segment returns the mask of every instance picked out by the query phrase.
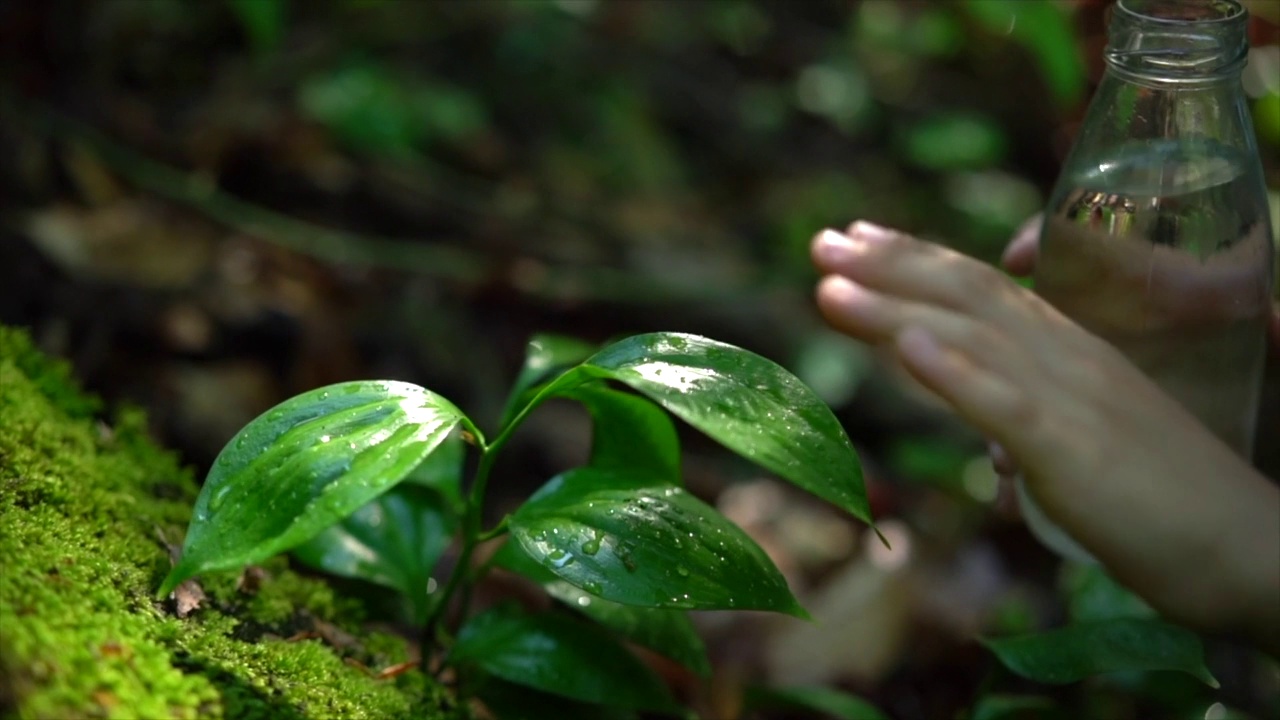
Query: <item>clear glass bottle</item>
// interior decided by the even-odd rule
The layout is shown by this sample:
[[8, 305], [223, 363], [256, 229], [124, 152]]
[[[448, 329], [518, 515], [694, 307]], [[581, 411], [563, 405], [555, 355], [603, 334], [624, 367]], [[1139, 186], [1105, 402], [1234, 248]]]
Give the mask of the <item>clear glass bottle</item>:
[[[1272, 232], [1260, 159], [1240, 77], [1247, 55], [1247, 13], [1236, 0], [1121, 0], [1113, 7], [1106, 54], [1107, 68], [1046, 208], [1035, 278], [1035, 290], [1068, 316], [1115, 346], [1240, 454], [1251, 456], [1264, 365], [1273, 268]], [[1043, 516], [1020, 481], [1019, 499], [1030, 527], [1040, 540], [1067, 557], [1088, 561], [1088, 554]]]

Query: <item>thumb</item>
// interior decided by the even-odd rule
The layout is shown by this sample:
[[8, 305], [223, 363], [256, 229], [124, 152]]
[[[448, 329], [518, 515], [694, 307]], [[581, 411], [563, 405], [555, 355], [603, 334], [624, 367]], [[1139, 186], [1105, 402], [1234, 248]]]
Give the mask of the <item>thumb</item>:
[[1042, 215], [1036, 215], [1025, 222], [1018, 230], [1004, 251], [1001, 262], [1004, 267], [1011, 273], [1017, 276], [1025, 276], [1030, 275], [1034, 268], [1038, 254]]

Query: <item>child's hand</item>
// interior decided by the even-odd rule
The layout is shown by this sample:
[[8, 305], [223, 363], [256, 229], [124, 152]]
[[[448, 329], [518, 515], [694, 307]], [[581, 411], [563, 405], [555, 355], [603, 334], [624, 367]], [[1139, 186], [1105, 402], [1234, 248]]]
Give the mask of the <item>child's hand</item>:
[[1279, 492], [1119, 353], [995, 269], [953, 251], [865, 223], [856, 223], [846, 235], [827, 230], [814, 239], [813, 260], [825, 275], [817, 290], [818, 305], [830, 324], [856, 338], [893, 348], [909, 371], [1009, 453], [1041, 508], [1119, 578], [1166, 615], [1200, 628], [1238, 631], [1280, 652], [1280, 497]]
[[[1042, 216], [1036, 215], [1025, 222], [1016, 232], [1004, 250], [1001, 263], [1008, 272], [1019, 277], [1027, 277], [1033, 274], [1038, 256]], [[1273, 304], [1269, 331], [1270, 349], [1280, 358], [1280, 304]]]
[[[1043, 215], [1037, 215], [1030, 218], [1017, 230], [1004, 251], [1001, 263], [1010, 274], [1020, 277], [1032, 276], [1038, 258], [1040, 237], [1043, 219]], [[1004, 483], [1008, 484], [1017, 474], [1017, 469], [1009, 455], [998, 443], [992, 442], [990, 448], [990, 453], [994, 467]], [[1269, 347], [1274, 355], [1280, 359], [1280, 305], [1273, 304], [1269, 326]]]

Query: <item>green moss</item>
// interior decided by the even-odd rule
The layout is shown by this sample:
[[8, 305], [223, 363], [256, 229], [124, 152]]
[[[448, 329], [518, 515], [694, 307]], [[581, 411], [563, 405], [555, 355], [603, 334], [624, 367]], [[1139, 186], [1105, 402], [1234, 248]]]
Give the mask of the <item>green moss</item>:
[[[122, 413], [112, 429], [93, 419], [98, 403], [77, 391], [64, 365], [42, 358], [23, 332], [0, 328], [0, 715], [28, 718], [125, 717], [138, 718], [445, 718], [443, 692], [416, 670], [393, 680], [375, 680], [345, 662], [344, 657], [377, 669], [404, 659], [407, 650], [399, 639], [359, 632], [360, 606], [336, 596], [328, 585], [292, 574], [281, 558], [264, 566], [266, 574], [256, 592], [237, 590], [235, 574], [202, 579], [209, 600], [187, 618], [176, 618], [171, 604], [152, 597], [170, 564], [164, 538], [181, 538], [196, 491], [190, 474], [148, 440], [140, 413]], [[332, 645], [321, 639], [295, 639], [295, 632], [333, 628], [354, 635], [354, 642]]]

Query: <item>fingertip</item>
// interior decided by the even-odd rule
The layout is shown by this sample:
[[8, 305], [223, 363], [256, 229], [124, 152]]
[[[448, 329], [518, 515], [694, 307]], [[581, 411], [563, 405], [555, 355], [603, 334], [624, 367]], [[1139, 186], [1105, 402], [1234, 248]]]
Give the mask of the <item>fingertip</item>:
[[850, 253], [853, 244], [850, 238], [835, 230], [828, 228], [818, 233], [813, 239], [810, 246], [811, 261], [821, 270], [829, 272], [837, 268]]
[[858, 303], [859, 297], [865, 295], [865, 291], [861, 289], [858, 285], [844, 276], [831, 274], [820, 279], [815, 290], [815, 297], [817, 305], [822, 313], [829, 321], [839, 326], [847, 325], [847, 317]]
[[1037, 245], [1038, 237], [1023, 237], [1015, 238], [1005, 250], [1001, 258], [1001, 265], [1009, 272], [1017, 276], [1025, 276], [1031, 274], [1034, 269], [1038, 249]]
[[890, 242], [900, 235], [894, 230], [863, 220], [857, 220], [848, 227], [847, 234], [852, 237], [865, 242], [876, 244]]
[[1016, 475], [1017, 468], [1012, 458], [1004, 447], [999, 442], [993, 441], [988, 441], [988, 454], [991, 460], [993, 468], [997, 475], [1003, 477]]
[[853, 283], [846, 277], [835, 274], [829, 274], [820, 278], [816, 286], [815, 295], [820, 303], [830, 303], [846, 297], [851, 293]]
[[1026, 222], [1021, 226], [1003, 253], [1001, 260], [1002, 266], [1011, 273], [1020, 276], [1029, 275], [1033, 270], [1037, 258], [1040, 236], [1041, 216], [1037, 215]]

